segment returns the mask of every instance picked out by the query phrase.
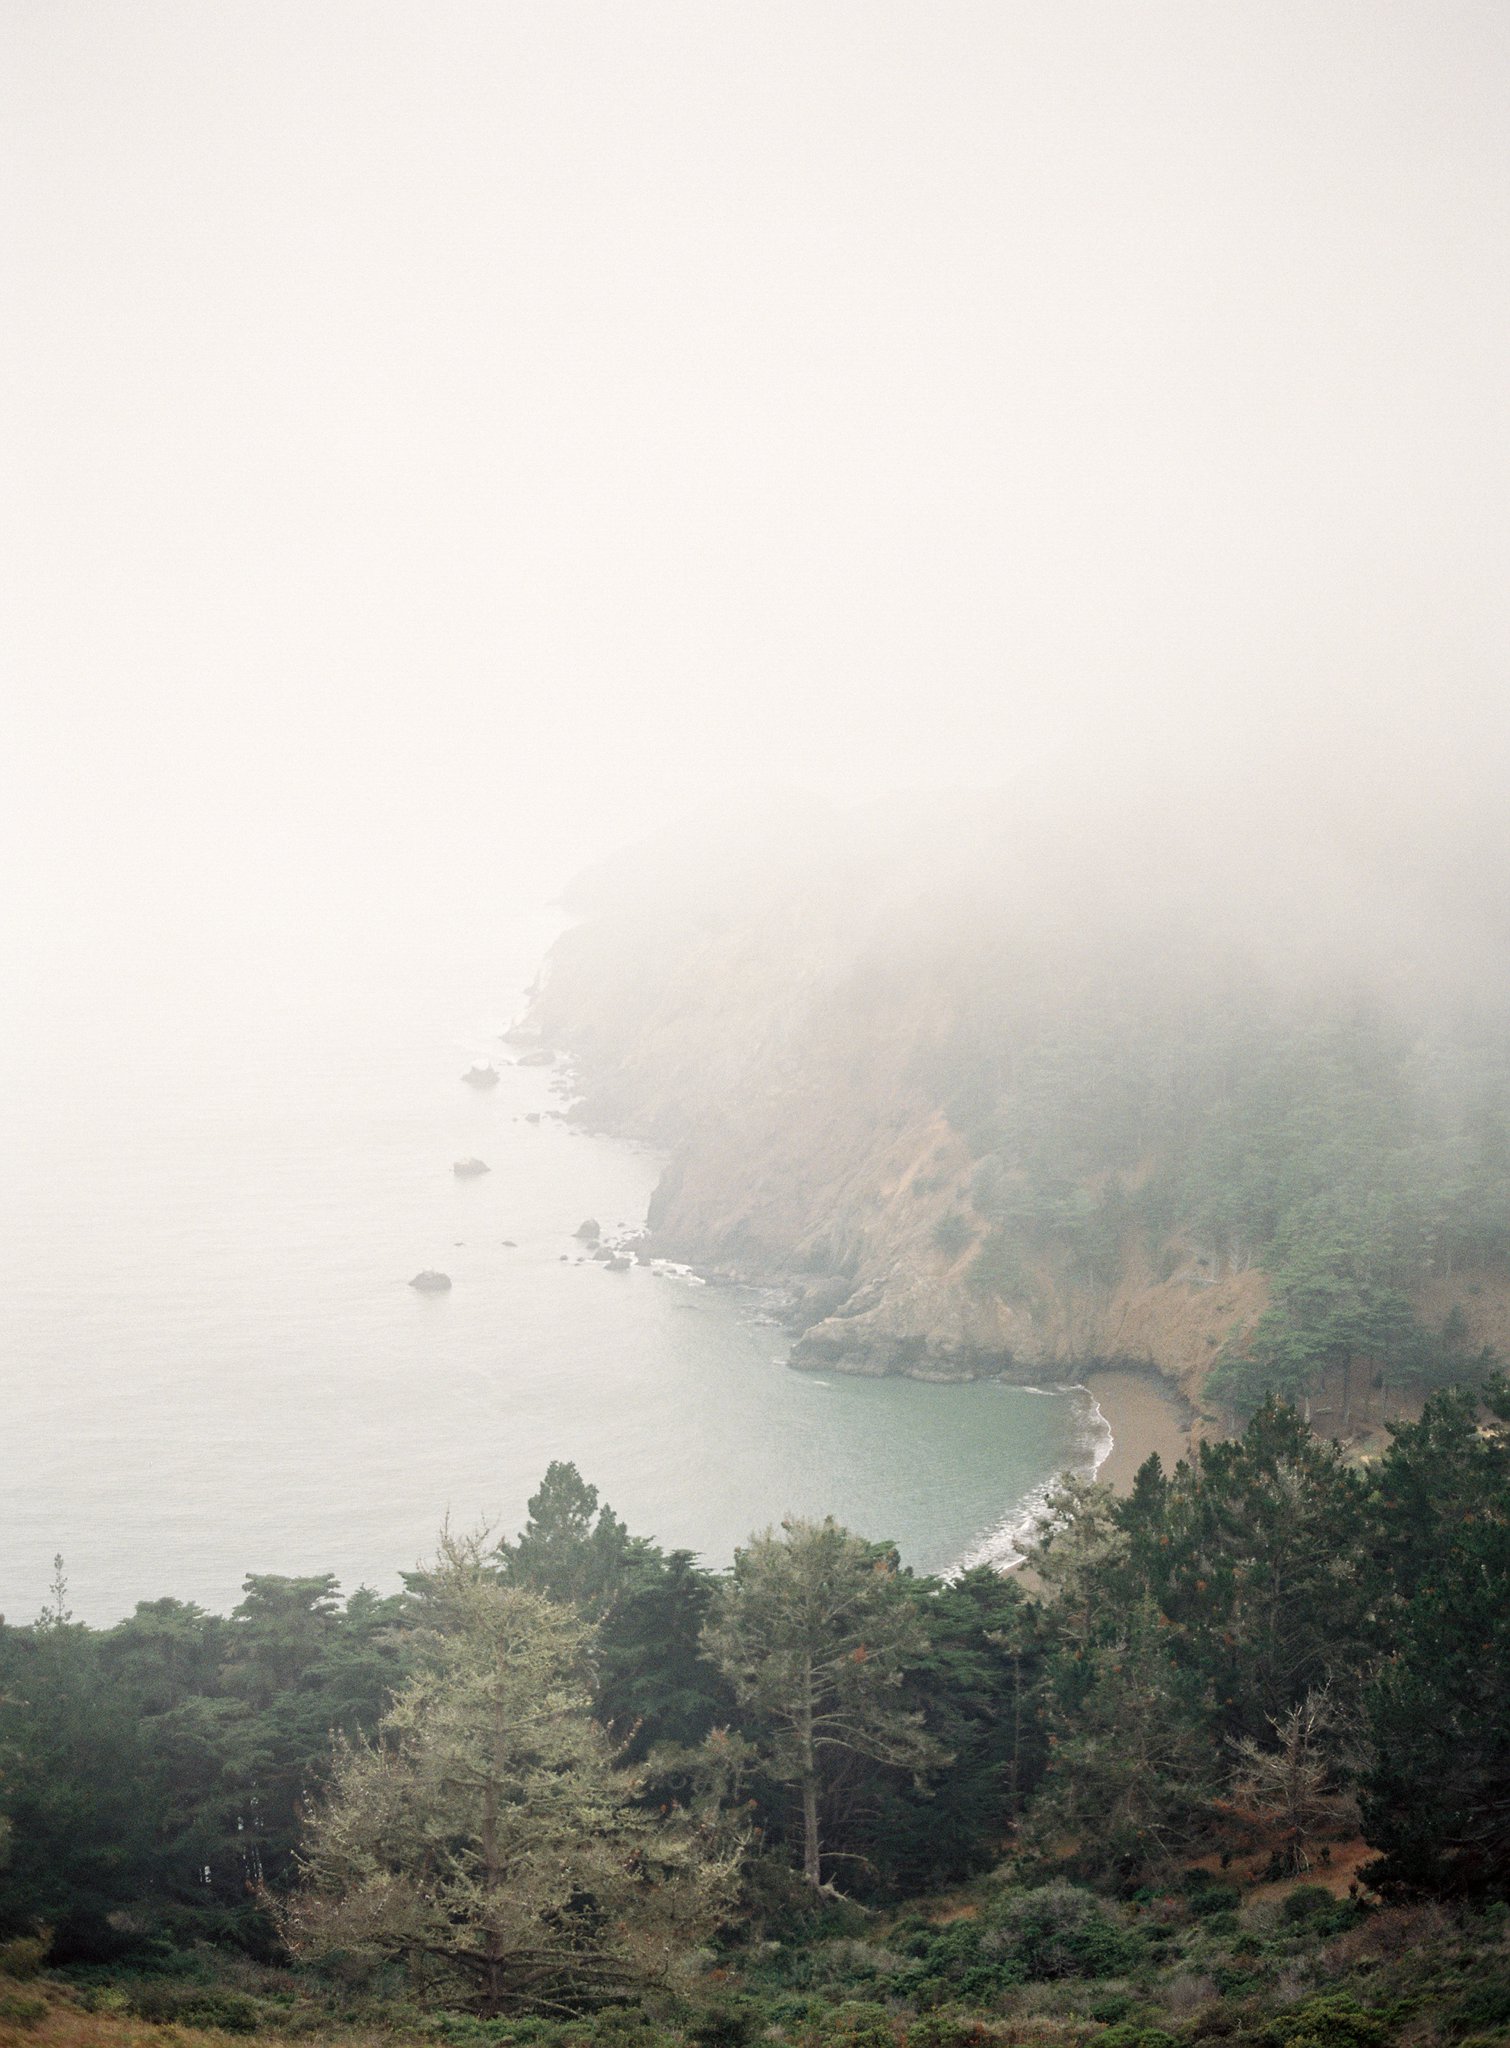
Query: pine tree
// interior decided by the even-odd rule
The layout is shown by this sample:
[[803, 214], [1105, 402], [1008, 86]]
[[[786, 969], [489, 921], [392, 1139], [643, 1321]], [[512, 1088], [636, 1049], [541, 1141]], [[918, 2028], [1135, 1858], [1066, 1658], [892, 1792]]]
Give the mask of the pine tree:
[[1270, 1740], [1273, 1721], [1332, 1681], [1335, 1708], [1348, 1713], [1378, 1640], [1376, 1588], [1363, 1481], [1334, 1446], [1316, 1438], [1293, 1409], [1272, 1401], [1260, 1408], [1241, 1439], [1202, 1444], [1196, 1460], [1179, 1468], [1161, 1491], [1120, 1504], [1115, 1517], [1133, 1539], [1128, 1571], [1138, 1591], [1152, 1597], [1166, 1621], [1168, 1651], [1205, 1689], [1216, 1735]]
[[1401, 1429], [1377, 1476], [1381, 1545], [1401, 1605], [1390, 1650], [1368, 1695], [1368, 1721], [1375, 1759], [1362, 1787], [1365, 1835], [1385, 1853], [1369, 1874], [1380, 1888], [1409, 1892], [1510, 1895], [1510, 1526], [1510, 1383], [1496, 1377], [1484, 1391], [1485, 1416], [1472, 1394], [1451, 1391], [1432, 1398], [1418, 1423]]
[[591, 1632], [575, 1614], [523, 1589], [499, 1585], [480, 1560], [480, 1544], [449, 1538], [428, 1583], [435, 1628], [423, 1666], [395, 1698], [374, 1741], [339, 1743], [332, 1788], [311, 1814], [303, 1855], [304, 1885], [285, 1916], [289, 1945], [306, 1956], [344, 1949], [400, 1958], [482, 2012], [582, 2012], [666, 1978], [705, 1941], [731, 1888], [736, 1857], [725, 1841], [715, 1846], [685, 1815], [659, 1820], [636, 1804], [640, 1778], [620, 1768], [608, 1739], [591, 1718], [585, 1663]]
[[1193, 1841], [1207, 1818], [1214, 1782], [1212, 1751], [1203, 1724], [1197, 1687], [1169, 1658], [1160, 1615], [1146, 1600], [1103, 1616], [1090, 1639], [1068, 1632], [1052, 1665], [1048, 1698], [1049, 1763], [1046, 1777], [1031, 1809], [1027, 1838], [1045, 1852], [1068, 1850], [1077, 1868], [1090, 1875], [1122, 1877], [1148, 1866], [1160, 1866]]
[[599, 1621], [611, 1608], [631, 1572], [636, 1553], [651, 1547], [629, 1537], [623, 1522], [606, 1506], [600, 1508], [598, 1489], [584, 1481], [574, 1464], [552, 1461], [536, 1494], [528, 1501], [528, 1521], [514, 1543], [500, 1542], [495, 1553], [502, 1576], [510, 1583], [536, 1590], [550, 1599], [572, 1605], [590, 1621]]
[[769, 1530], [740, 1551], [704, 1635], [705, 1647], [753, 1716], [755, 1738], [767, 1756], [773, 1776], [796, 1791], [801, 1803], [804, 1877], [816, 1889], [825, 1889], [822, 1809], [825, 1790], [843, 1758], [858, 1758], [910, 1770], [920, 1779], [948, 1757], [903, 1693], [904, 1674], [927, 1650], [927, 1632], [910, 1583], [901, 1576], [893, 1549], [863, 1541], [828, 1519], [821, 1523], [787, 1520], [779, 1537]]

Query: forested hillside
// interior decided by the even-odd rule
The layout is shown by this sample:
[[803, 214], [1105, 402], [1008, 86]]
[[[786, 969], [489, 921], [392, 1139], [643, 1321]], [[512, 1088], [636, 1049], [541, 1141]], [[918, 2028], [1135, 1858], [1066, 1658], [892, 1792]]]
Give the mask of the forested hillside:
[[722, 1576], [630, 1535], [570, 1466], [552, 1466], [517, 1540], [448, 1536], [400, 1597], [339, 1599], [329, 1579], [254, 1579], [227, 1620], [163, 1599], [98, 1632], [68, 1618], [65, 1587], [35, 1623], [0, 1628], [0, 2024], [62, 2040], [110, 2040], [129, 2020], [366, 2039], [741, 2043], [762, 2032], [804, 2048], [1004, 2042], [1147, 2048], [1219, 2038], [1270, 2048], [1496, 2039], [1510, 2023], [1510, 1723], [1510, 1386], [1496, 1378], [1482, 1390], [1438, 1393], [1377, 1465], [1360, 1470], [1280, 1404], [1169, 1474], [1151, 1459], [1128, 1498], [1067, 1482], [1023, 1578], [973, 1570], [951, 1585], [913, 1577], [887, 1545], [817, 1522], [757, 1535]]
[[1510, 1037], [1493, 930], [1448, 890], [1372, 900], [1308, 867], [1304, 901], [1248, 869], [1192, 882], [1184, 840], [1105, 869], [1039, 818], [1028, 846], [987, 807], [850, 821], [784, 813], [732, 862], [678, 845], [587, 882], [523, 1027], [571, 1061], [580, 1117], [666, 1146], [650, 1246], [786, 1287], [799, 1363], [946, 1376], [1115, 1360], [1153, 1364], [1205, 1409], [1204, 1440], [1172, 1471], [1150, 1459], [1126, 1494], [1066, 1479], [1022, 1573], [919, 1579], [885, 1539], [817, 1521], [754, 1534], [725, 1574], [628, 1531], [570, 1465], [552, 1465], [515, 1539], [452, 1532], [397, 1596], [255, 1574], [229, 1617], [160, 1597], [103, 1631], [71, 1620], [64, 1572], [38, 1620], [0, 1625], [0, 2038], [139, 2048], [149, 2029], [300, 2039], [542, 2043], [542, 2047], [1037, 2048], [1451, 2048], [1506, 2039], [1510, 2008], [1510, 1385]]
[[545, 1040], [573, 1061], [586, 1120], [666, 1144], [671, 1158], [651, 1213], [652, 1248], [792, 1289], [797, 1363], [945, 1376], [1112, 1359], [1153, 1363], [1224, 1427], [1272, 1393], [1319, 1406], [1345, 1436], [1366, 1429], [1510, 1341], [1510, 1025], [1504, 933], [1448, 876], [1427, 887], [1365, 888], [1337, 858], [1288, 869], [1190, 830], [1133, 837], [1109, 868], [1062, 818], [1019, 819], [981, 810], [782, 817], [782, 830], [734, 852], [663, 848], [579, 885], [580, 922], [555, 948], [530, 1016]]

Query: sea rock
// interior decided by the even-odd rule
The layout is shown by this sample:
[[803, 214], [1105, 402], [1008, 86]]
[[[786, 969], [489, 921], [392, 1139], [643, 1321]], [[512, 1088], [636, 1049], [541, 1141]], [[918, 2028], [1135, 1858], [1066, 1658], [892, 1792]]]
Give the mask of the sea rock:
[[597, 1219], [589, 1217], [581, 1223], [573, 1234], [577, 1240], [586, 1243], [596, 1243], [602, 1236], [601, 1226]]
[[451, 1278], [446, 1273], [431, 1269], [425, 1269], [414, 1276], [408, 1284], [414, 1289], [423, 1293], [438, 1293], [451, 1290], [452, 1284]]
[[453, 1163], [453, 1174], [460, 1178], [472, 1178], [487, 1174], [490, 1170], [487, 1163], [477, 1158], [473, 1157]]
[[531, 1067], [548, 1066], [554, 1064], [556, 1056], [554, 1052], [547, 1048], [541, 1047], [521, 1055], [514, 1064], [520, 1067]]
[[498, 1084], [499, 1076], [497, 1070], [489, 1064], [474, 1064], [461, 1078], [468, 1084], [478, 1088], [490, 1088]]
[[625, 1272], [629, 1271], [633, 1263], [631, 1259], [621, 1254], [612, 1254], [606, 1261], [605, 1270], [612, 1272]]

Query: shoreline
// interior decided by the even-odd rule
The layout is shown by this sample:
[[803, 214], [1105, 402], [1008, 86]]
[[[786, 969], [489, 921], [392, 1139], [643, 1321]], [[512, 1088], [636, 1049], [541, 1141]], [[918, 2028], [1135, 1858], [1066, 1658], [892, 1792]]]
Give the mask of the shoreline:
[[[1192, 1417], [1178, 1393], [1149, 1369], [1107, 1367], [1094, 1370], [1060, 1391], [1081, 1393], [1087, 1401], [1094, 1439], [1085, 1446], [1092, 1452], [1091, 1463], [1079, 1471], [1122, 1496], [1130, 1492], [1136, 1473], [1150, 1455], [1158, 1454], [1166, 1474], [1190, 1454]], [[1037, 1582], [1024, 1554], [1045, 1514], [1047, 1502], [1058, 1480], [1058, 1475], [1035, 1488], [1014, 1510], [959, 1557], [942, 1576], [952, 1580], [964, 1571], [984, 1564], [1003, 1574], [1023, 1572], [1026, 1589], [1035, 1591]]]
[[1102, 1414], [1111, 1436], [1111, 1446], [1096, 1468], [1095, 1478], [1121, 1495], [1130, 1491], [1135, 1474], [1150, 1455], [1158, 1454], [1166, 1474], [1191, 1452], [1191, 1428], [1187, 1408], [1176, 1391], [1152, 1372], [1106, 1366], [1087, 1373], [1081, 1382]]
[[[1158, 1456], [1166, 1475], [1191, 1455], [1195, 1412], [1179, 1390], [1150, 1364], [1090, 1368], [1062, 1389], [1081, 1389], [1089, 1405], [1092, 1430], [1089, 1465], [1078, 1468], [1119, 1495], [1130, 1493], [1137, 1472], [1152, 1454]], [[734, 1288], [766, 1296], [771, 1321], [790, 1325], [791, 1290], [779, 1282], [658, 1256], [651, 1251], [652, 1235], [644, 1225], [628, 1233], [619, 1248], [641, 1261], [678, 1273], [697, 1285]], [[1044, 1497], [1053, 1482], [1047, 1482], [1020, 1504], [1017, 1510], [962, 1553], [950, 1573], [984, 1562], [1011, 1571], [1022, 1562], [1016, 1543], [1042, 1515]], [[910, 1370], [899, 1375], [939, 1385], [974, 1380], [978, 1375]], [[890, 1367], [857, 1373], [849, 1362], [825, 1361], [823, 1369], [865, 1378], [893, 1377]], [[815, 1365], [797, 1365], [789, 1351], [788, 1370], [817, 1370]]]

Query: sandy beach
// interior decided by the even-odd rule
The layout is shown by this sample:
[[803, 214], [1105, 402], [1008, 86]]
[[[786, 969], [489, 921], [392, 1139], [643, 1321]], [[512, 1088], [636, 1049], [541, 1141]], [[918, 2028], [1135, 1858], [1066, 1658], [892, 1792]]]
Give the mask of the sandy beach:
[[1152, 1374], [1108, 1367], [1085, 1375], [1084, 1383], [1097, 1401], [1113, 1434], [1113, 1449], [1099, 1470], [1098, 1478], [1121, 1492], [1127, 1492], [1137, 1471], [1151, 1454], [1157, 1453], [1167, 1472], [1190, 1451], [1189, 1431], [1179, 1397]]

